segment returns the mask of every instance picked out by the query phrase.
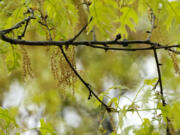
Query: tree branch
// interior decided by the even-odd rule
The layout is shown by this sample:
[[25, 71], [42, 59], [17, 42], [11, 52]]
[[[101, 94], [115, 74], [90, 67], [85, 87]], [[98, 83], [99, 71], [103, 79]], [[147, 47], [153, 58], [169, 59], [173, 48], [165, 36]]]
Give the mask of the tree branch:
[[[165, 103], [163, 88], [161, 74], [160, 68], [161, 64], [159, 62], [157, 54], [157, 50], [155, 49], [153, 49], [155, 59], [157, 68], [159, 81], [160, 87], [160, 91], [162, 104], [165, 108], [166, 104], [166, 101]], [[167, 123], [166, 127], [167, 125], [166, 130], [166, 135], [171, 135], [169, 125], [171, 122], [169, 118], [167, 117], [166, 116]]]
[[157, 70], [158, 72], [158, 79], [160, 87], [160, 90], [161, 98], [163, 106], [167, 105], [166, 104], [164, 97], [163, 88], [162, 81], [160, 68], [161, 64], [159, 62], [156, 49], [153, 49], [155, 59], [156, 63]]
[[[93, 48], [97, 48], [107, 50], [116, 50], [121, 51], [119, 50], [126, 51], [130, 51], [153, 50], [152, 46], [154, 46], [155, 49], [163, 49], [168, 50], [174, 52], [176, 52], [170, 48], [176, 48], [180, 47], [180, 45], [169, 45], [169, 46], [158, 44], [160, 43], [151, 42], [147, 40], [135, 40], [117, 41], [112, 40], [110, 41], [76, 41], [72, 42], [71, 40], [61, 41], [31, 41], [16, 39], [7, 37], [4, 33], [3, 35], [4, 30], [2, 31], [0, 31], [1, 39], [2, 40], [9, 43], [14, 44], [22, 45], [35, 46], [47, 46], [51, 45], [56, 46], [67, 46], [71, 45], [76, 46], [88, 46]], [[109, 46], [114, 45], [118, 45], [122, 46], [125, 44], [132, 45], [136, 45], [136, 46], [141, 44], [145, 45], [149, 45], [149, 47], [144, 47], [132, 48], [108, 47], [104, 47], [104, 45], [108, 45]]]
[[80, 75], [73, 66], [69, 60], [62, 47], [63, 46], [59, 46], [60, 49], [66, 61], [75, 74], [84, 85], [89, 91], [91, 95], [92, 94], [106, 109], [106, 110], [110, 112], [110, 111], [113, 109], [108, 106], [100, 99], [99, 98], [94, 91], [90, 88], [90, 84], [87, 83]]
[[[157, 51], [154, 45], [153, 47], [153, 51], [156, 64], [158, 75], [158, 81], [155, 86], [155, 88], [156, 88], [159, 81], [160, 89], [161, 101], [163, 106], [165, 107], [166, 106], [166, 102], [165, 101], [163, 87], [162, 83], [162, 79], [161, 75], [160, 66], [163, 64], [160, 64], [158, 58]], [[150, 41], [152, 34], [152, 32], [155, 27], [155, 16], [151, 8], [151, 26], [152, 24], [151, 28], [151, 32], [150, 30], [148, 38], [149, 39], [146, 39]], [[169, 125], [170, 121], [168, 117], [166, 117], [167, 123], [166, 131], [166, 135], [171, 135]], [[165, 48], [168, 50], [172, 51], [171, 48]], [[163, 47], [162, 45], [161, 47]]]
[[[90, 99], [92, 95], [105, 107], [108, 112], [109, 112], [113, 109], [111, 108], [102, 101], [91, 88], [90, 84], [88, 83], [84, 80], [73, 66], [69, 59], [68, 58], [65, 52], [64, 51], [62, 46], [59, 46], [60, 49], [65, 59], [69, 66], [73, 71], [75, 74], [84, 85], [89, 91], [89, 94], [88, 99]], [[73, 41], [75, 41], [86, 28], [91, 21], [92, 21], [92, 17], [91, 17], [89, 22], [76, 34], [73, 38], [68, 41], [73, 43]]]
[[0, 35], [4, 35], [14, 30], [15, 29], [19, 29], [17, 28], [23, 27], [21, 26], [32, 19], [36, 19], [35, 18], [34, 16], [28, 16], [28, 17], [21, 21], [16, 24], [12, 27], [11, 28], [0, 31]]
[[[88, 83], [84, 80], [73, 66], [72, 63], [71, 63], [63, 49], [63, 46], [59, 46], [60, 49], [63, 55], [63, 56], [68, 64], [70, 68], [71, 68], [74, 73], [84, 85], [89, 91], [89, 94], [88, 99], [90, 99], [92, 95], [105, 107], [108, 112], [109, 112], [113, 109], [111, 108], [104, 103], [96, 94], [91, 88], [89, 83]], [[68, 41], [71, 42], [72, 42], [77, 39], [80, 35], [86, 28], [91, 21], [92, 20], [92, 16], [88, 24], [85, 25], [78, 33], [79, 34], [77, 34], [70, 40]], [[51, 41], [52, 39], [49, 27], [48, 27], [47, 23], [45, 24], [41, 24], [43, 25], [47, 28], [49, 35]]]
[[30, 21], [31, 20], [27, 20], [26, 23], [26, 24], [24, 28], [23, 32], [19, 37], [18, 35], [18, 39], [22, 39], [25, 35], [28, 25]]
[[89, 21], [77, 34], [71, 39], [69, 41], [73, 42], [74, 41], [78, 38], [83, 31], [87, 28], [88, 24], [92, 21], [93, 17], [91, 17]]

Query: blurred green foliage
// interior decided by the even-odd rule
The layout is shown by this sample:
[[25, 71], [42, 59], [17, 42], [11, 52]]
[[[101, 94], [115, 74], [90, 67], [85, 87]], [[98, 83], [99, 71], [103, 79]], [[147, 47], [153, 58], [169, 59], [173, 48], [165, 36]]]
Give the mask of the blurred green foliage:
[[[162, 126], [166, 121], [167, 116], [171, 121], [170, 129], [172, 134], [180, 134], [180, 106], [179, 99], [180, 95], [179, 86], [180, 77], [179, 60], [179, 55], [172, 54], [166, 50], [158, 50], [159, 59], [162, 64], [161, 69], [165, 98], [168, 104], [166, 107], [162, 106], [159, 93], [152, 89], [157, 81], [157, 74], [153, 75], [149, 75], [147, 70], [156, 70], [152, 63], [148, 64], [153, 57], [153, 51], [147, 51], [126, 52], [120, 51], [107, 51], [95, 49], [83, 46], [66, 49], [67, 54], [74, 66], [80, 74], [87, 82], [91, 84], [91, 87], [105, 103], [120, 110], [120, 112], [116, 113], [108, 113], [95, 98], [88, 100], [88, 91], [74, 75], [69, 67], [56, 47], [51, 46], [45, 47], [38, 47], [13, 45], [0, 40], [0, 102], [1, 106], [0, 111], [0, 134], [4, 135], [13, 134], [19, 135], [25, 132], [33, 131], [43, 135], [67, 134], [80, 135], [84, 134], [89, 135], [99, 134], [106, 135], [128, 134], [143, 135], [155, 135], [164, 134], [166, 127]], [[122, 40], [144, 40], [149, 35], [145, 32], [151, 29], [150, 15], [152, 11], [156, 18], [155, 24], [156, 28], [153, 30], [151, 40], [155, 42], [167, 45], [179, 44], [180, 28], [180, 1], [156, 0], [0, 0], [0, 29], [2, 30], [11, 27], [29, 15], [25, 13], [28, 8], [32, 8], [36, 19], [30, 22], [23, 40], [33, 40], [37, 41], [44, 40], [49, 40], [48, 30], [38, 22], [48, 23], [53, 40], [66, 40], [71, 38], [88, 22], [88, 18], [93, 17], [92, 21], [85, 32], [80, 35], [77, 40], [114, 40], [118, 33], [122, 34]], [[24, 99], [19, 106], [4, 108], [3, 104], [10, 86], [14, 81], [18, 81], [23, 87], [26, 94]], [[141, 110], [153, 110], [154, 119], [142, 118], [142, 125], [125, 125], [127, 113], [135, 113]], [[75, 116], [67, 121], [64, 109], [70, 107], [80, 118], [80, 123], [76, 122], [77, 127], [71, 126], [68, 121], [75, 121]], [[38, 117], [34, 128], [29, 126], [26, 120], [38, 113], [42, 106], [44, 112]], [[22, 27], [8, 34], [9, 37], [17, 38], [23, 32], [24, 28]], [[131, 103], [120, 106], [123, 98], [127, 99]], [[135, 93], [134, 99], [127, 97], [127, 93]], [[156, 105], [153, 109], [148, 107], [151, 100]], [[33, 109], [27, 110], [31, 105], [35, 105], [39, 109]], [[26, 109], [27, 116], [21, 112], [22, 106]], [[160, 119], [157, 111], [161, 110]], [[134, 47], [145, 46], [136, 44]], [[179, 47], [174, 50], [179, 51]], [[159, 125], [153, 123], [156, 121]], [[118, 114], [118, 118], [114, 117]], [[42, 19], [46, 16], [45, 20]], [[113, 96], [110, 94], [115, 93]]]

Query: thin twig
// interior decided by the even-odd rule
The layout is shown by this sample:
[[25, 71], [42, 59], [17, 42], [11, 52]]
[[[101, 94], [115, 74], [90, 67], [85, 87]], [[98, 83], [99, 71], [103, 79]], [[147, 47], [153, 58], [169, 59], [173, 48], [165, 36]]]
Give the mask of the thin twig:
[[174, 50], [171, 48], [166, 49], [176, 54], [180, 54], [180, 51]]
[[11, 28], [0, 31], [0, 35], [3, 35], [8, 33], [14, 30], [15, 29], [17, 29], [23, 26], [21, 25], [32, 19], [36, 19], [35, 18], [34, 16], [28, 16], [28, 17], [21, 21], [16, 24], [12, 27]]
[[[153, 48], [154, 55], [156, 63], [158, 75], [158, 81], [160, 86], [160, 90], [163, 107], [164, 106], [166, 105], [163, 92], [163, 89], [161, 75], [160, 66], [161, 64], [159, 62], [156, 48], [154, 47], [156, 46], [152, 46]], [[147, 39], [150, 43], [151, 35], [152, 37], [152, 32], [155, 27], [155, 16], [152, 10], [153, 9], [150, 9], [151, 13], [150, 14], [151, 18], [150, 22], [151, 20], [151, 31], [150, 31]], [[157, 82], [156, 84], [155, 86], [158, 87], [156, 86], [157, 84]]]
[[18, 39], [22, 39], [25, 35], [28, 25], [30, 21], [31, 20], [27, 20], [26, 23], [26, 24], [24, 28], [23, 32], [19, 37], [18, 35]]
[[89, 21], [77, 34], [71, 39], [69, 41], [73, 42], [74, 41], [78, 38], [83, 31], [87, 28], [88, 24], [92, 21], [93, 17], [91, 17]]
[[160, 65], [157, 54], [157, 50], [155, 49], [153, 49], [155, 59], [156, 63], [156, 65], [158, 73], [158, 78], [160, 79], [158, 79], [160, 87], [160, 90], [161, 98], [163, 106], [167, 105], [166, 104], [164, 97], [163, 88], [161, 74], [160, 67], [161, 63]]
[[[161, 74], [160, 67], [161, 63], [160, 65], [157, 54], [157, 50], [156, 49], [152, 50], [154, 51], [154, 54], [157, 68], [158, 72], [158, 75], [160, 87], [160, 91], [162, 104], [164, 107], [167, 105], [165, 101], [164, 96], [163, 88]], [[166, 127], [167, 125], [166, 130], [166, 135], [171, 135], [170, 131], [170, 127], [169, 126], [171, 122], [169, 118], [167, 117], [166, 116], [167, 123]]]
[[40, 21], [38, 21], [41, 25], [46, 27], [48, 31], [49, 36], [49, 40], [52, 41], [52, 37], [49, 26], [48, 27], [47, 22], [43, 23]]
[[[163, 86], [162, 82], [162, 78], [161, 74], [160, 67], [162, 64], [160, 64], [158, 58], [157, 51], [154, 45], [153, 47], [153, 51], [156, 64], [158, 75], [158, 81], [155, 86], [154, 88], [158, 87], [157, 86], [158, 83], [160, 86], [160, 92], [162, 105], [165, 107], [166, 106], [166, 102], [164, 96]], [[147, 40], [151, 41], [150, 40], [151, 37], [152, 33], [152, 32], [155, 27], [155, 16], [152, 10], [151, 11], [151, 23], [152, 27]], [[169, 125], [170, 121], [168, 117], [166, 117], [167, 123], [166, 131], [166, 135], [171, 135]], [[167, 48], [167, 50], [171, 50], [172, 52], [171, 48]]]
[[157, 81], [152, 89], [153, 90], [155, 90], [157, 87], [159, 82], [159, 78], [158, 81]]
[[111, 111], [113, 109], [111, 108], [104, 103], [96, 94], [90, 87], [90, 86], [79, 74], [73, 66], [66, 55], [62, 47], [63, 46], [59, 46], [59, 48], [60, 48], [63, 55], [66, 61], [75, 74], [84, 85], [95, 98], [105, 107], [107, 111]]

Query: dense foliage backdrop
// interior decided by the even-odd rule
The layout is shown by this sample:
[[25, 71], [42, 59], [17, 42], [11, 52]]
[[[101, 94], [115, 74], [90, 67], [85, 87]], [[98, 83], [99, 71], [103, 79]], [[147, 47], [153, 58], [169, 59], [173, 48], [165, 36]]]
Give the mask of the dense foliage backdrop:
[[131, 134], [140, 135], [176, 135], [180, 134], [180, 72], [179, 64], [180, 58], [180, 1], [176, 0], [172, 1], [164, 0], [0, 0], [0, 91], [0, 135], [97, 135], [118, 135], [116, 134], [127, 135]]

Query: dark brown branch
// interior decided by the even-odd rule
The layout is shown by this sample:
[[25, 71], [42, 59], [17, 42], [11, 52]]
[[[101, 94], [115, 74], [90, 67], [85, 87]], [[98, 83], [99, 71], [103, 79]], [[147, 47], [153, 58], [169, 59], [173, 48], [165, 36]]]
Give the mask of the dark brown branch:
[[104, 47], [104, 45], [109, 45], [107, 46], [114, 45], [121, 45], [123, 46], [125, 44], [131, 45], [136, 44], [144, 44], [151, 45], [155, 46], [155, 49], [166, 49], [170, 51], [175, 51], [169, 48], [175, 48], [180, 47], [180, 45], [176, 45], [164, 46], [160, 44], [152, 42], [150, 42], [146, 40], [135, 40], [117, 41], [113, 41], [115, 40], [109, 41], [76, 41], [72, 42], [68, 40], [66, 41], [32, 41], [22, 40], [10, 38], [2, 34], [1, 37], [2, 40], [12, 44], [24, 45], [31, 46], [46, 46], [50, 45], [57, 46], [66, 46], [70, 45], [77, 46], [90, 46], [88, 47], [110, 50], [116, 50], [121, 51], [119, 50], [126, 51], [151, 50], [153, 49], [152, 46], [148, 47], [143, 47], [145, 48], [140, 47], [136, 48], [128, 48], [110, 47]]
[[[158, 43], [151, 42], [148, 40], [134, 40], [116, 41], [113, 40], [109, 41], [82, 41], [74, 42], [74, 41], [85, 29], [92, 19], [92, 16], [91, 19], [90, 18], [89, 23], [85, 25], [72, 39], [65, 41], [31, 41], [16, 39], [10, 38], [5, 35], [6, 34], [12, 31], [21, 27], [22, 27], [22, 24], [26, 23], [27, 26], [28, 24], [28, 23], [31, 19], [35, 19], [35, 18], [32, 13], [32, 15], [26, 18], [18, 23], [12, 27], [11, 28], [0, 31], [0, 37], [2, 41], [8, 42], [12, 44], [26, 45], [33, 46], [45, 46], [49, 45], [62, 46], [67, 46], [71, 45], [78, 46], [80, 45], [87, 46], [94, 48], [103, 49], [107, 51], [108, 50], [128, 51], [147, 50], [152, 50], [152, 46], [154, 46], [155, 49], [166, 49], [175, 53], [180, 53], [172, 49], [173, 48], [180, 47], [180, 45], [169, 45], [171, 46], [162, 45]], [[127, 48], [111, 47], [105, 47], [104, 45], [108, 46], [113, 45], [121, 45], [122, 47], [125, 45], [123, 44], [134, 45], [132, 44], [137, 45], [143, 44], [150, 45], [150, 47], [140, 48]], [[50, 30], [48, 26], [48, 31], [50, 32]], [[25, 28], [24, 33], [26, 30], [26, 25]], [[47, 25], [45, 25], [46, 26], [47, 28]], [[153, 27], [154, 29], [154, 26]], [[152, 33], [152, 30], [151, 31]]]
[[[160, 68], [161, 64], [159, 62], [156, 48], [154, 47], [156, 46], [153, 46], [153, 50], [156, 63], [158, 75], [158, 81], [155, 86], [156, 89], [158, 83], [160, 85], [160, 89], [161, 101], [163, 106], [166, 106], [166, 102], [165, 101], [163, 88], [162, 81], [161, 72]], [[147, 41], [148, 40], [150, 41], [152, 34], [153, 31], [155, 27], [155, 16], [151, 8], [151, 23], [152, 27], [150, 32], [148, 36], [148, 37]], [[166, 117], [167, 123], [166, 131], [166, 135], [171, 135], [169, 125], [170, 121], [168, 117]], [[166, 48], [166, 50], [172, 51], [171, 48]], [[164, 46], [160, 45], [158, 45], [162, 47]]]
[[[87, 24], [80, 30], [78, 34], [73, 37], [72, 39], [65, 41], [31, 41], [16, 39], [10, 38], [5, 35], [13, 30], [18, 28], [22, 26], [25, 22], [29, 22], [32, 19], [36, 19], [32, 16], [29, 16], [12, 27], [11, 28], [0, 31], [1, 39], [12, 44], [26, 45], [33, 46], [44, 46], [48, 45], [63, 46], [63, 45], [67, 46], [72, 45], [77, 46], [81, 45], [96, 48], [107, 50], [120, 50], [127, 51], [146, 50], [152, 50], [152, 46], [153, 46], [157, 49], [166, 49], [170, 51], [175, 51], [170, 48], [179, 47], [180, 47], [180, 45], [163, 46], [158, 43], [151, 42], [148, 40], [131, 40], [117, 41], [113, 40], [109, 41], [78, 41], [74, 42], [75, 39], [84, 31], [88, 24]], [[125, 45], [123, 44], [134, 45], [132, 44], [137, 45], [143, 44], [150, 45], [150, 47], [140, 48], [127, 48], [111, 47], [106, 47], [103, 45], [109, 45], [107, 46], [114, 45], [121, 45], [122, 47]], [[92, 19], [92, 17], [89, 22], [90, 23]], [[48, 26], [48, 31], [49, 31], [49, 27]], [[45, 25], [46, 26], [47, 28], [47, 25]]]
[[164, 97], [163, 88], [161, 74], [160, 67], [161, 63], [160, 65], [157, 54], [157, 50], [155, 49], [153, 49], [155, 59], [156, 63], [157, 70], [158, 72], [158, 79], [160, 87], [160, 90], [161, 98], [163, 106], [167, 105], [166, 104]]
[[22, 39], [25, 35], [28, 25], [30, 21], [31, 20], [27, 20], [26, 23], [26, 24], [24, 28], [23, 32], [19, 37], [18, 35], [18, 39]]
[[159, 82], [159, 78], [158, 81], [157, 81], [152, 89], [153, 90], [155, 90], [157, 87]]
[[[74, 46], [83, 45], [104, 45], [102, 46], [107, 45], [119, 45], [123, 46], [123, 44], [145, 44], [159, 46], [159, 44], [157, 43], [150, 42], [146, 40], [134, 40], [118, 41], [113, 41], [115, 40], [107, 41], [77, 41], [72, 43], [70, 40], [62, 41], [32, 41], [22, 40], [11, 38], [8, 37], [1, 33], [3, 31], [0, 31], [1, 37], [2, 35], [1, 39], [4, 41], [15, 44], [20, 44], [21, 46], [21, 44], [33, 46], [33, 45], [35, 46], [39, 46], [54, 45], [58, 46], [65, 45], [76, 45]], [[179, 48], [180, 46], [180, 45], [178, 46]], [[165, 46], [164, 48], [166, 48]]]
[[[161, 63], [160, 65], [157, 54], [157, 50], [155, 49], [153, 49], [155, 59], [157, 68], [159, 81], [160, 89], [161, 99], [163, 107], [164, 106], [166, 106], [166, 102], [165, 102], [163, 89], [162, 80], [160, 68]], [[167, 123], [166, 131], [166, 135], [171, 135], [169, 125], [171, 122], [168, 117], [166, 117]]]
[[107, 111], [111, 111], [113, 109], [111, 108], [104, 103], [96, 94], [90, 87], [90, 86], [80, 75], [73, 66], [69, 60], [62, 47], [63, 46], [59, 46], [59, 48], [60, 48], [63, 55], [66, 61], [75, 74], [84, 85], [95, 98], [105, 107]]
[[12, 27], [11, 28], [0, 31], [0, 35], [3, 35], [8, 33], [14, 30], [15, 29], [19, 29], [17, 28], [23, 27], [21, 26], [32, 19], [36, 19], [35, 18], [34, 16], [28, 16], [28, 17], [18, 23]]
[[83, 31], [87, 28], [88, 24], [92, 21], [93, 17], [91, 17], [89, 21], [77, 34], [71, 39], [69, 41], [73, 42], [74, 41], [78, 38]]

